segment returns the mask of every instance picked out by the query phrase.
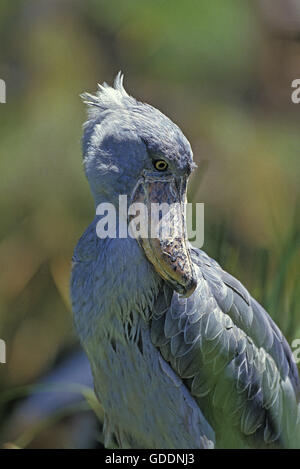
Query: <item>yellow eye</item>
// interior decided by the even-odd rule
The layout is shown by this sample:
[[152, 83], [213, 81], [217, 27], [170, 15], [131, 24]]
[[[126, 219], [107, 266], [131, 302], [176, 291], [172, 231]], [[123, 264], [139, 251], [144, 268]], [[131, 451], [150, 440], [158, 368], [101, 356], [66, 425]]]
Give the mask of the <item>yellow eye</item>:
[[164, 171], [168, 168], [168, 164], [163, 160], [155, 160], [153, 163], [156, 170], [160, 171]]

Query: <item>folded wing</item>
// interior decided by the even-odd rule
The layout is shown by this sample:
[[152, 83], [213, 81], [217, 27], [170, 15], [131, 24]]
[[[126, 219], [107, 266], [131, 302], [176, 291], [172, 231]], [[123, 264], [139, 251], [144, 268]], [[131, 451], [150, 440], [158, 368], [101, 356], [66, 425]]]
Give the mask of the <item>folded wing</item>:
[[249, 294], [239, 281], [221, 269], [222, 268], [202, 251], [192, 248], [192, 257], [197, 273], [198, 287], [190, 298], [182, 298], [166, 289], [163, 298], [158, 299], [151, 325], [151, 335], [153, 343], [160, 349], [162, 355], [184, 381], [216, 433], [216, 438], [218, 446], [262, 447], [269, 446], [300, 447], [300, 412], [298, 403], [299, 389], [299, 379], [297, 369], [290, 349], [285, 338], [267, 313]]

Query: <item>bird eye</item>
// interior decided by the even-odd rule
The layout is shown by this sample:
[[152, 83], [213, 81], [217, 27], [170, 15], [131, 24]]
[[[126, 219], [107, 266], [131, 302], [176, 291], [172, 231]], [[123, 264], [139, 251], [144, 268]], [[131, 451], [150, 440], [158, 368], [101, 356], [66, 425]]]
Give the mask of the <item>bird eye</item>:
[[155, 160], [153, 163], [154, 166], [156, 170], [160, 171], [164, 171], [168, 168], [168, 164], [163, 160]]

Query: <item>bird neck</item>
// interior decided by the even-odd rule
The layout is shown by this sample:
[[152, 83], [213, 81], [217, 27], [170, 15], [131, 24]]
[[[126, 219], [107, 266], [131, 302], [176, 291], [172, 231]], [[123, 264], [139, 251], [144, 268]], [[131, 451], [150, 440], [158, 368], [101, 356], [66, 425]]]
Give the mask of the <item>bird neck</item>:
[[[108, 329], [112, 333], [113, 329], [120, 329], [120, 324], [132, 323], [139, 320], [142, 315], [146, 321], [150, 318], [153, 306], [163, 282], [145, 256], [137, 241], [129, 237], [125, 238], [110, 238], [100, 239], [96, 234], [97, 216], [80, 240], [75, 250], [74, 259], [73, 275], [76, 275], [76, 268], [80, 269], [83, 262], [88, 262], [87, 271], [92, 275], [90, 294], [95, 307], [87, 314], [79, 313], [80, 331], [86, 330], [86, 333], [91, 334], [93, 330], [101, 328]], [[86, 291], [82, 294], [86, 296]]]

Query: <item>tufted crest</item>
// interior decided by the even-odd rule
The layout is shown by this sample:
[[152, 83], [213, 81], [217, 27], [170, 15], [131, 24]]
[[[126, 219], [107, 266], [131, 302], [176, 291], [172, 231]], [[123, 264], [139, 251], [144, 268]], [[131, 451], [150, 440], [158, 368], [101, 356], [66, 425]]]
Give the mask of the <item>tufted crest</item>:
[[128, 95], [123, 85], [124, 75], [119, 71], [114, 81], [114, 87], [110, 87], [105, 81], [102, 85], [98, 83], [98, 90], [95, 95], [86, 92], [81, 94], [81, 98], [88, 107], [88, 117], [92, 120], [101, 118], [101, 115], [107, 111], [120, 109], [128, 109], [128, 108], [138, 104], [138, 101], [134, 98]]

